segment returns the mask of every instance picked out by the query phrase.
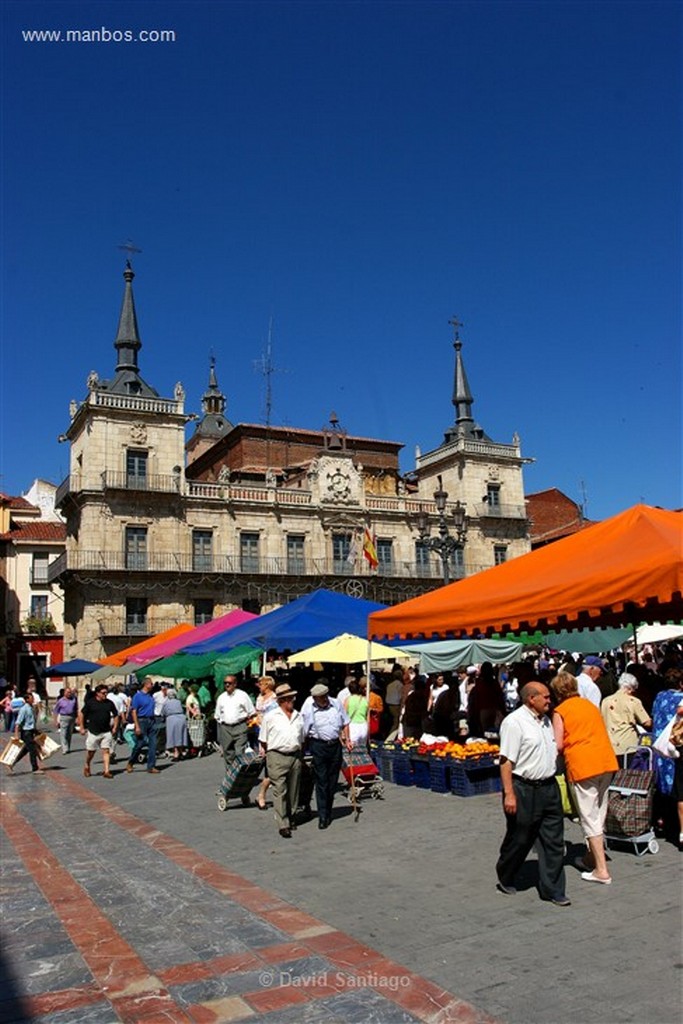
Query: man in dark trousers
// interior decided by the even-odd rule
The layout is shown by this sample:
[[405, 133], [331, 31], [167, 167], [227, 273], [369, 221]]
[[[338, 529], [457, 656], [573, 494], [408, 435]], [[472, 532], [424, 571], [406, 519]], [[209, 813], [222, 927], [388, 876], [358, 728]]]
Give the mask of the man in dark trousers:
[[564, 825], [560, 791], [555, 779], [557, 751], [553, 729], [547, 713], [550, 705], [550, 694], [546, 685], [532, 680], [521, 689], [520, 696], [522, 705], [503, 720], [500, 733], [500, 768], [507, 828], [496, 867], [498, 879], [497, 890], [505, 896], [515, 896], [514, 879], [534, 844], [538, 842], [539, 893], [541, 898], [561, 907], [571, 906], [565, 892], [564, 853]]
[[342, 761], [342, 743], [350, 750], [352, 746], [349, 736], [349, 717], [341, 705], [334, 699], [329, 697], [329, 688], [325, 680], [320, 680], [310, 691], [311, 696], [304, 703], [302, 710], [306, 738], [311, 752], [315, 782], [319, 829], [326, 829], [331, 823], [333, 801]]
[[156, 759], [157, 731], [155, 717], [155, 702], [151, 692], [153, 687], [151, 678], [145, 677], [142, 681], [140, 690], [133, 696], [130, 707], [130, 712], [134, 725], [135, 743], [125, 770], [130, 773], [143, 747], [147, 744], [147, 773], [158, 774], [160, 770], [155, 767]]

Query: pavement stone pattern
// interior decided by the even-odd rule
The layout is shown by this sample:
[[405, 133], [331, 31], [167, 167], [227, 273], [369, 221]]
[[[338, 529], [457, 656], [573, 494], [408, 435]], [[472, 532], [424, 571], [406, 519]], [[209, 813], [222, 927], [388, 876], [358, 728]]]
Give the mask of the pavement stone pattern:
[[[681, 1019], [681, 901], [679, 852], [665, 843], [657, 855], [612, 851], [613, 886], [589, 886], [568, 866], [569, 909], [555, 908], [537, 899], [533, 859], [525, 866], [515, 898], [495, 893], [493, 869], [504, 826], [499, 796], [463, 798], [386, 784], [384, 801], [364, 800], [359, 821], [340, 793], [332, 828], [319, 832], [315, 818], [286, 841], [279, 838], [272, 815], [233, 801], [223, 814], [215, 803], [222, 765], [217, 755], [166, 766], [155, 777], [138, 768], [128, 776], [121, 761], [114, 766], [115, 778], [82, 778], [83, 754], [77, 751], [51, 757], [42, 778], [21, 770], [0, 781], [0, 885], [2, 917], [0, 1024], [126, 1024], [250, 1022], [280, 1024], [494, 1024], [494, 1020], [518, 1024], [619, 1024], [630, 1021], [673, 1024]], [[568, 860], [581, 851], [579, 826], [567, 823]]]

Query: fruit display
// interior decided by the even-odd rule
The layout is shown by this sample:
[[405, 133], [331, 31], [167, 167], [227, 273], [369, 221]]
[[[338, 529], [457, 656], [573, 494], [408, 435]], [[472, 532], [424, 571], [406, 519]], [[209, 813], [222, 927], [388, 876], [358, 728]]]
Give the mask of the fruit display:
[[499, 746], [484, 740], [476, 740], [465, 743], [460, 743], [455, 741], [426, 744], [414, 739], [407, 739], [384, 745], [384, 750], [414, 755], [430, 755], [434, 757], [468, 761], [484, 758], [497, 758], [499, 754]]

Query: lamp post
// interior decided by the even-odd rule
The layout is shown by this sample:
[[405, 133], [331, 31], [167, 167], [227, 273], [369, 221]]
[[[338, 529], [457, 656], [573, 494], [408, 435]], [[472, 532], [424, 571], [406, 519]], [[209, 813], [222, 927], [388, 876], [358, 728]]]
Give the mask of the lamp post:
[[467, 534], [468, 522], [465, 506], [458, 500], [453, 508], [453, 521], [455, 536], [450, 534], [446, 511], [448, 493], [443, 490], [442, 476], [438, 475], [438, 488], [434, 493], [434, 499], [439, 517], [439, 533], [437, 537], [431, 538], [428, 517], [426, 512], [420, 511], [417, 516], [417, 522], [420, 538], [425, 545], [440, 556], [442, 561], [443, 581], [446, 586], [450, 581], [449, 563], [456, 550], [462, 547]]

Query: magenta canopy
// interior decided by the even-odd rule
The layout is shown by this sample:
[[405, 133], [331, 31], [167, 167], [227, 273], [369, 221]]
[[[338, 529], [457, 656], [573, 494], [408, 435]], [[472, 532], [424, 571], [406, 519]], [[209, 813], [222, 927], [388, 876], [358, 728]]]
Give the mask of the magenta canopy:
[[255, 614], [236, 609], [209, 622], [132, 655], [130, 661], [145, 665], [171, 655], [191, 644], [197, 643], [214, 637], [257, 618]]

